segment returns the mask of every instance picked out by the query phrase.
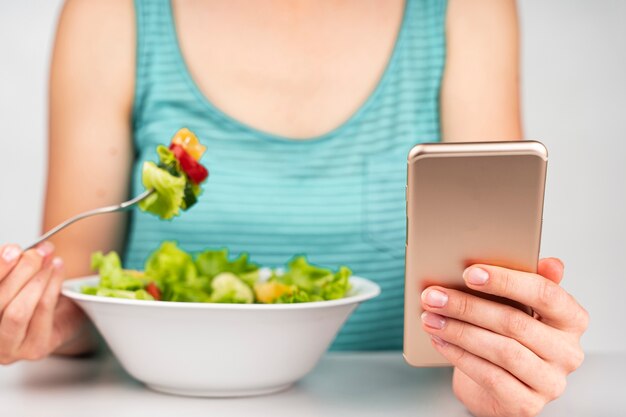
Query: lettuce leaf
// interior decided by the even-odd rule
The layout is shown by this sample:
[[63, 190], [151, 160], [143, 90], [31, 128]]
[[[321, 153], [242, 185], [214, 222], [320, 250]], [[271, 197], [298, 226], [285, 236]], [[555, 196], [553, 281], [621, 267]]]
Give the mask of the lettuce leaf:
[[119, 256], [114, 252], [110, 252], [105, 255], [101, 252], [96, 252], [92, 255], [91, 268], [97, 270], [101, 278], [99, 288], [106, 288], [115, 290], [136, 291], [144, 288], [146, 281], [141, 273], [134, 271], [123, 270]]
[[289, 294], [284, 294], [277, 298], [273, 303], [281, 304], [300, 303], [305, 302], [322, 301], [324, 300], [321, 296], [312, 294], [309, 293], [300, 289], [296, 289], [296, 290]]
[[258, 279], [258, 274], [259, 266], [249, 261], [249, 257], [247, 253], [241, 253], [235, 260], [231, 261], [227, 258], [229, 254], [227, 249], [220, 249], [218, 250], [207, 250], [197, 255], [195, 263], [200, 274], [210, 279], [223, 272], [230, 272], [236, 275], [248, 285], [252, 287]]
[[167, 301], [188, 302], [210, 302], [210, 294], [205, 290], [206, 285], [198, 281], [190, 283], [182, 283], [176, 282], [168, 284], [166, 294], [164, 294], [163, 300]]
[[234, 274], [229, 272], [225, 272], [214, 277], [211, 284], [212, 292], [210, 301], [216, 303], [254, 303], [254, 296], [251, 288], [243, 281]]
[[147, 300], [155, 300], [152, 296], [143, 289], [141, 289], [134, 291], [118, 290], [106, 288], [99, 288], [95, 294], [95, 295], [107, 297], [122, 298], [126, 299]]
[[145, 273], [152, 279], [159, 283], [170, 281], [184, 282], [190, 280], [194, 280], [198, 275], [191, 255], [177, 246], [176, 242], [172, 241], [165, 241], [150, 255], [145, 264]]
[[211, 279], [222, 272], [226, 272], [229, 265], [228, 256], [228, 249], [221, 249], [219, 250], [207, 250], [197, 255], [195, 262], [196, 267], [200, 274]]
[[187, 179], [180, 165], [173, 152], [163, 145], [159, 145], [157, 148], [157, 152], [159, 156], [160, 161], [157, 166], [160, 168], [165, 170], [175, 177], [180, 177], [185, 178], [185, 183], [183, 193], [183, 198], [180, 207], [185, 210], [196, 204], [198, 196], [201, 194], [201, 188], [199, 184], [195, 184]]
[[160, 169], [154, 162], [143, 162], [142, 180], [143, 184], [146, 189], [153, 189], [156, 191], [138, 204], [141, 209], [156, 215], [164, 219], [170, 219], [179, 214], [185, 192], [185, 186], [187, 181], [185, 175], [177, 177], [173, 175], [165, 169]]
[[207, 301], [210, 290], [210, 279], [199, 275], [192, 257], [190, 254], [177, 247], [176, 243], [172, 241], [165, 241], [161, 245], [147, 260], [145, 266], [145, 272], [148, 277], [156, 282], [162, 291], [162, 300], [197, 302]]
[[304, 256], [298, 256], [288, 263], [288, 268], [286, 272], [281, 275], [275, 274], [269, 280], [297, 287], [297, 291], [278, 297], [276, 302], [299, 302], [329, 300], [343, 298], [350, 288], [349, 279], [352, 273], [350, 269], [342, 265], [336, 273], [329, 269], [316, 266], [309, 263]]
[[158, 167], [164, 169], [174, 176], [179, 177], [185, 176], [180, 166], [180, 164], [171, 150], [166, 147], [160, 144], [157, 148], [157, 153], [159, 157], [159, 162]]
[[345, 296], [350, 287], [349, 279], [352, 271], [343, 265], [336, 271], [310, 264], [304, 256], [295, 257], [288, 264], [284, 274], [275, 269], [268, 280], [259, 282], [259, 266], [249, 261], [248, 253], [241, 253], [237, 258], [230, 260], [228, 249], [207, 250], [197, 255], [194, 260], [191, 254], [178, 247], [174, 241], [165, 241], [147, 259], [144, 272], [123, 269], [119, 256], [114, 251], [105, 255], [101, 252], [94, 253], [92, 257], [92, 267], [98, 271], [101, 278], [98, 286], [84, 287], [80, 290], [85, 294], [132, 299], [154, 299], [146, 290], [148, 283], [155, 283], [159, 288], [162, 301], [229, 303], [297, 303], [337, 299]]

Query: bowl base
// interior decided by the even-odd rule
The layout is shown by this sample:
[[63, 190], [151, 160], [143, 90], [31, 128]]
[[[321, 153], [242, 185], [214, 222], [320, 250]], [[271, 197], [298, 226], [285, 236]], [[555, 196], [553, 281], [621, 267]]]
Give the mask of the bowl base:
[[226, 390], [204, 389], [184, 389], [153, 384], [146, 384], [147, 387], [155, 391], [167, 394], [182, 396], [200, 397], [221, 398], [243, 397], [267, 395], [283, 391], [291, 387], [294, 383], [290, 383], [281, 385], [261, 388], [257, 389], [237, 390]]

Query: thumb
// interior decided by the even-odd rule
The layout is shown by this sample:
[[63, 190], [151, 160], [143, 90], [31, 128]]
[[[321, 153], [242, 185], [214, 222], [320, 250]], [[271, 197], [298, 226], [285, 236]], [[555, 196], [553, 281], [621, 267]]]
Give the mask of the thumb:
[[558, 258], [550, 257], [552, 258], [545, 258], [540, 260], [538, 264], [538, 274], [558, 284], [560, 283], [563, 277], [564, 269], [564, 265], [562, 261]]

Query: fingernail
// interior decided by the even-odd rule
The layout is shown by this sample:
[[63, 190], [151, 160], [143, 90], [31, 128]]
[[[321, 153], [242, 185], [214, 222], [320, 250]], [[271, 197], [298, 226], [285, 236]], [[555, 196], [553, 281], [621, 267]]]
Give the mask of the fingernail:
[[429, 327], [436, 329], [442, 329], [445, 325], [446, 321], [445, 318], [437, 314], [428, 312], [422, 312], [421, 318], [424, 324]]
[[464, 277], [468, 283], [476, 285], [481, 285], [486, 283], [489, 279], [489, 275], [487, 271], [483, 269], [476, 267], [472, 267], [465, 270]]
[[59, 257], [55, 257], [52, 261], [52, 263], [53, 267], [58, 269], [63, 267], [63, 260]]
[[52, 243], [45, 241], [44, 242], [38, 245], [36, 249], [39, 254], [43, 257], [45, 257], [52, 253], [54, 249], [54, 247]]
[[447, 342], [446, 342], [442, 339], [439, 337], [435, 335], [432, 335], [430, 336], [434, 343], [439, 346], [444, 347], [447, 345]]
[[565, 265], [563, 261], [559, 258], [552, 258], [554, 259], [560, 264], [562, 269], [564, 270], [565, 269]]
[[448, 296], [444, 292], [437, 290], [432, 289], [428, 289], [422, 293], [422, 298], [425, 303], [431, 307], [443, 307], [447, 304], [448, 300]]
[[8, 263], [14, 260], [21, 255], [21, 251], [18, 247], [14, 246], [8, 246], [3, 250], [2, 257], [6, 263], [7, 262]]

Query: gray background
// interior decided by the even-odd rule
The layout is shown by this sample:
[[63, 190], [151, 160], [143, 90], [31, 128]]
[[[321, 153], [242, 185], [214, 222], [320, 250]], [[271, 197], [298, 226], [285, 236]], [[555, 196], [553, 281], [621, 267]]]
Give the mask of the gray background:
[[[626, 197], [626, 136], [623, 131], [626, 118], [626, 0], [519, 0], [523, 48], [523, 103], [526, 137], [542, 140], [550, 149], [550, 161], [542, 254], [562, 257], [567, 264], [564, 285], [591, 312], [592, 324], [582, 343], [587, 351], [626, 351], [626, 278], [623, 265], [626, 255]], [[62, 2], [58, 0], [33, 0], [15, 1], [1, 0], [0, 5], [0, 144], [2, 150], [0, 164], [0, 242], [13, 241], [25, 244], [39, 233], [45, 176], [47, 72], [56, 17]]]

